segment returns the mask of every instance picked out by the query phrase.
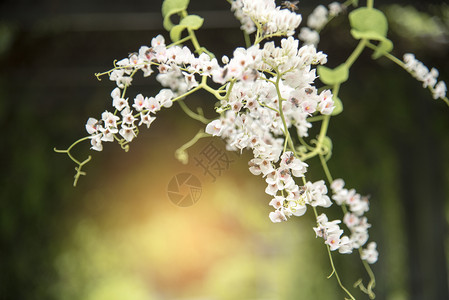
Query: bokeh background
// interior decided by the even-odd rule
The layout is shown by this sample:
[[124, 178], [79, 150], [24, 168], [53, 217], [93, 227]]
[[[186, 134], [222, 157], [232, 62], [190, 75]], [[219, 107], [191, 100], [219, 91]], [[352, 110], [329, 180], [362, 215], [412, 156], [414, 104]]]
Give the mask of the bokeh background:
[[[79, 158], [92, 154], [93, 158], [76, 188], [72, 187], [74, 165], [66, 156], [52, 152], [54, 147], [65, 148], [85, 134], [84, 125], [88, 117], [96, 117], [111, 106], [109, 95], [115, 84], [105, 78], [100, 83], [93, 74], [110, 68], [113, 60], [123, 58], [143, 45], [148, 45], [152, 37], [164, 32], [160, 13], [161, 1], [72, 0], [16, 1], [4, 0], [0, 6], [0, 123], [4, 134], [1, 144], [0, 209], [0, 300], [56, 299], [60, 300], [243, 299], [344, 299], [334, 277], [326, 280], [331, 271], [325, 247], [311, 229], [314, 223], [311, 213], [281, 224], [272, 224], [268, 218], [270, 198], [264, 193], [265, 184], [262, 179], [251, 175], [247, 169], [248, 153], [230, 157], [234, 162], [214, 183], [194, 164], [183, 165], [174, 159], [174, 151], [192, 137], [202, 125], [183, 114], [179, 107], [161, 111], [150, 130], [142, 130], [127, 154], [117, 144], [106, 144], [103, 153], [91, 153], [88, 143], [77, 148]], [[347, 186], [371, 196], [371, 238], [377, 242], [380, 258], [373, 268], [377, 276], [376, 299], [449, 299], [447, 274], [449, 202], [449, 108], [441, 101], [436, 101], [409, 75], [385, 59], [372, 61], [367, 50], [351, 70], [351, 80], [343, 85], [340, 94], [345, 110], [331, 121], [329, 135], [334, 142], [333, 157], [329, 163], [333, 176], [346, 178]], [[394, 1], [376, 1], [375, 5], [387, 13], [390, 19], [389, 37], [395, 42], [394, 54], [401, 58], [403, 53], [412, 52], [429, 67], [438, 67], [441, 80], [449, 81], [449, 7], [447, 1]], [[205, 17], [204, 27], [198, 33], [200, 42], [220, 57], [244, 42], [226, 0], [191, 0], [190, 11]], [[342, 15], [324, 30], [320, 49], [329, 54], [329, 66], [336, 66], [349, 55], [356, 43], [349, 35], [347, 17]], [[192, 207], [183, 208], [172, 205], [167, 196], [167, 184], [174, 175], [186, 171], [195, 174], [203, 184], [201, 199]], [[367, 279], [355, 254], [335, 257], [342, 281], [349, 287], [360, 277]], [[154, 80], [136, 79], [129, 94], [154, 95], [160, 88]], [[186, 100], [191, 107], [204, 106], [208, 117], [213, 117], [213, 98], [200, 92]], [[318, 160], [311, 160], [310, 180], [323, 179]], [[304, 17], [315, 7], [316, 1], [303, 0], [299, 4]], [[210, 140], [202, 140], [188, 152], [193, 158]], [[357, 299], [367, 299], [365, 295], [351, 288]], [[216, 146], [223, 147], [219, 140], [212, 140]], [[330, 213], [338, 216], [338, 208]]]

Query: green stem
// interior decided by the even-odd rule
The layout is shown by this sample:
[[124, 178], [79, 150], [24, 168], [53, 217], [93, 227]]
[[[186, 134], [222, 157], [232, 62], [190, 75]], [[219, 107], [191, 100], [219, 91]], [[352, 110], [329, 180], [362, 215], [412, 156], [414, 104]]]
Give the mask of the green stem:
[[[359, 287], [360, 290], [369, 296], [370, 299], [375, 299], [375, 295], [372, 289], [375, 287], [376, 283], [374, 274], [371, 269], [369, 265], [366, 261], [362, 260], [364, 266], [370, 278], [370, 280], [367, 287], [363, 286], [362, 279], [357, 280], [354, 284], [354, 287]], [[361, 248], [358, 249], [360, 256], [361, 254]]]
[[323, 155], [321, 154], [320, 153], [319, 157], [324, 171], [327, 179], [330, 185], [333, 181], [333, 179], [330, 173], [329, 168], [328, 169], [327, 163]]
[[195, 92], [203, 88], [202, 84], [199, 85], [187, 92], [179, 96], [174, 98], [173, 100], [172, 98], [172, 102], [174, 102], [178, 101]]
[[207, 78], [208, 78], [205, 74], [204, 76], [203, 74], [201, 83], [199, 86], [208, 92], [212, 94], [219, 100], [221, 100], [225, 98], [227, 96], [221, 96], [220, 92], [221, 93], [226, 92], [223, 90], [219, 90], [221, 89], [216, 90], [207, 85]]
[[367, 0], [367, 8], [368, 8], [372, 9], [373, 7], [374, 0]]
[[196, 144], [196, 142], [202, 138], [209, 137], [210, 135], [206, 133], [205, 133], [203, 129], [200, 129], [194, 137], [175, 151], [175, 155], [177, 159], [179, 159], [182, 163], [187, 164], [188, 160], [188, 156], [186, 152], [186, 150]]
[[91, 136], [87, 136], [87, 137], [82, 138], [76, 141], [70, 146], [65, 150], [59, 150], [55, 148], [54, 149], [55, 152], [58, 153], [66, 153], [72, 161], [74, 161], [77, 165], [81, 164], [78, 160], [73, 157], [70, 152], [73, 147], [79, 143], [83, 141], [87, 140], [91, 138]]
[[257, 99], [257, 101], [259, 104], [260, 105], [263, 107], [265, 107], [277, 113], [279, 113], [279, 112], [278, 110], [267, 105], [259, 101], [261, 100]]
[[191, 36], [190, 35], [177, 41], [172, 43], [165, 48], [169, 48], [174, 46], [177, 45], [182, 44], [187, 41], [191, 39]]
[[[121, 98], [123, 98], [124, 100], [125, 96], [128, 86], [128, 84], [126, 84], [123, 90]], [[130, 78], [134, 78], [133, 77], [139, 69], [134, 69], [132, 73], [130, 74]]]
[[206, 124], [210, 123], [210, 120], [206, 119], [201, 113], [201, 115], [194, 112], [185, 104], [183, 100], [179, 100], [178, 103], [184, 112], [191, 118], [201, 122], [204, 124]]
[[[326, 245], [329, 258], [332, 269], [332, 273], [331, 274], [328, 278], [329, 278], [334, 275], [335, 275], [336, 278], [339, 285], [344, 292], [353, 300], [355, 300], [355, 299], [350, 292], [346, 289], [342, 283], [334, 264], [331, 252], [329, 246], [330, 245]], [[318, 214], [316, 209], [317, 208], [312, 206], [314, 213], [316, 219], [318, 219]]]
[[348, 69], [349, 69], [356, 60], [360, 55], [367, 44], [369, 42], [365, 39], [361, 39], [351, 55], [348, 58], [344, 64], [345, 64]]
[[[375, 286], [376, 282], [375, 280], [375, 276], [371, 268], [367, 262], [363, 260], [362, 261], [364, 267], [370, 278], [370, 282], [369, 282], [367, 287], [364, 286], [361, 279], [357, 281], [354, 285], [354, 287], [358, 287], [365, 293], [369, 295], [370, 299], [374, 299], [375, 295], [373, 291], [372, 290]], [[320, 154], [319, 156], [324, 171], [326, 175], [327, 179], [330, 185], [333, 181], [333, 179], [323, 155]], [[348, 212], [347, 208], [345, 204], [342, 204], [341, 206], [344, 216]], [[359, 255], [361, 256], [361, 247], [357, 250], [359, 251]]]
[[245, 44], [246, 48], [249, 48], [251, 45], [250, 37], [248, 33], [245, 32], [247, 31], [243, 31]]
[[326, 136], [329, 123], [330, 119], [330, 115], [325, 115], [322, 123], [318, 139], [316, 146], [314, 150], [301, 156], [300, 158], [304, 161], [322, 153], [322, 151], [321, 147], [325, 136]]
[[316, 116], [307, 118], [307, 121], [310, 122], [322, 121], [324, 118], [324, 116], [322, 115], [318, 115], [320, 116]]
[[236, 79], [231, 79], [230, 84], [229, 82], [229, 87], [226, 92], [226, 94], [222, 97], [218, 99], [228, 99], [231, 92], [236, 81]]
[[298, 135], [298, 138], [301, 144], [302, 145], [306, 147], [306, 149], [310, 150], [310, 151], [314, 149], [314, 147], [310, 146], [302, 137]]
[[91, 156], [89, 154], [88, 158], [81, 162], [76, 159], [72, 156], [70, 152], [73, 147], [79, 143], [83, 141], [87, 140], [91, 138], [91, 136], [87, 136], [78, 140], [65, 150], [59, 150], [55, 148], [54, 149], [55, 152], [60, 153], [66, 153], [72, 161], [76, 163], [79, 167], [75, 167], [76, 172], [74, 181], [73, 186], [76, 187], [79, 177], [83, 175], [86, 175], [86, 173], [82, 171], [82, 167], [86, 164], [91, 160]]
[[[296, 151], [287, 126], [283, 111], [282, 103], [287, 100], [282, 97], [279, 86], [279, 83], [281, 79], [281, 75], [279, 73], [277, 69], [275, 69], [275, 70], [277, 74], [275, 85], [279, 103], [279, 114], [281, 118], [284, 127], [284, 131], [285, 137], [288, 142], [288, 144], [292, 151], [294, 152], [295, 156], [297, 156]], [[286, 144], [284, 147], [284, 153], [286, 149]]]
[[356, 7], [356, 4], [357, 0], [349, 0], [345, 1], [342, 5], [343, 7], [347, 7], [351, 5], [354, 5], [352, 6]]

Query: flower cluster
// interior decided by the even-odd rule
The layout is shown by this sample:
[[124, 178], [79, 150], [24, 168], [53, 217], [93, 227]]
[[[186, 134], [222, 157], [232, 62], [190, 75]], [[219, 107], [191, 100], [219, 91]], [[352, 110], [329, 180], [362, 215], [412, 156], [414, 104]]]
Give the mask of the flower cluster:
[[273, 0], [261, 0], [257, 1], [249, 0], [235, 0], [232, 4], [232, 9], [236, 17], [242, 24], [241, 29], [250, 34], [256, 31], [256, 24], [263, 27], [263, 35], [270, 35], [279, 34], [289, 36], [293, 35], [302, 20], [301, 15], [286, 9], [282, 9], [278, 8]]
[[270, 213], [270, 219], [274, 222], [281, 221], [292, 215], [302, 215], [305, 211], [305, 204], [328, 207], [331, 203], [326, 195], [327, 189], [322, 181], [313, 184], [309, 182], [300, 188], [295, 182], [294, 178], [303, 177], [308, 166], [298, 158], [294, 152], [285, 150], [288, 130], [293, 127], [301, 137], [308, 136], [308, 129], [313, 125], [306, 120], [313, 114], [330, 115], [335, 107], [330, 90], [320, 92], [312, 85], [316, 77], [315, 72], [311, 65], [326, 62], [326, 57], [322, 52], [317, 52], [313, 46], [304, 46], [298, 49], [298, 41], [290, 37], [281, 41], [281, 46], [277, 48], [273, 42], [265, 43], [261, 50], [257, 45], [247, 49], [239, 48], [234, 51], [234, 55], [224, 67], [212, 77], [215, 82], [232, 81], [232, 90], [228, 90], [228, 96], [221, 100], [218, 110], [223, 113], [220, 118], [209, 123], [206, 128], [206, 132], [215, 136], [219, 136], [226, 140], [228, 150], [241, 151], [246, 148], [252, 150], [254, 157], [249, 163], [251, 173], [264, 176], [267, 183], [266, 193], [274, 197], [270, 203], [277, 211]]
[[[361, 248], [367, 241], [369, 237], [368, 230], [371, 226], [367, 221], [367, 219], [363, 214], [369, 210], [369, 203], [367, 197], [363, 197], [353, 189], [349, 190], [344, 188], [345, 182], [341, 179], [337, 179], [332, 182], [331, 187], [333, 194], [332, 198], [338, 205], [350, 208], [343, 217], [343, 222], [351, 232], [351, 236], [343, 235], [344, 231], [340, 227], [341, 220], [337, 220], [329, 221], [327, 216], [323, 213], [317, 217], [318, 226], [314, 228], [317, 237], [323, 238], [331, 251], [337, 250], [343, 254], [352, 253], [353, 250]], [[371, 264], [377, 261], [378, 255], [375, 242], [370, 242], [366, 249], [360, 249], [361, 259], [366, 261]]]
[[[349, 239], [350, 243], [355, 250], [365, 245], [369, 237], [368, 230], [371, 226], [368, 222], [367, 218], [363, 215], [369, 210], [369, 204], [368, 197], [359, 195], [354, 189], [347, 190], [349, 189], [344, 188], [345, 182], [341, 179], [337, 179], [332, 182], [331, 187], [333, 194], [332, 198], [338, 205], [347, 207], [350, 210], [345, 213], [343, 220], [344, 223], [350, 231], [351, 235]], [[375, 251], [375, 246], [373, 250], [371, 245], [370, 251]], [[372, 258], [367, 262], [374, 263], [375, 261], [371, 262]]]
[[326, 244], [327, 244], [332, 252], [338, 249], [341, 254], [352, 253], [353, 248], [353, 244], [348, 236], [342, 236], [343, 231], [338, 224], [340, 224], [341, 220], [328, 221], [327, 215], [323, 213], [317, 217], [317, 227], [312, 228], [315, 230], [316, 236], [324, 239]]
[[[138, 126], [145, 125], [149, 128], [155, 118], [154, 114], [163, 107], [170, 108], [175, 97], [199, 85], [194, 74], [209, 76], [220, 68], [217, 60], [204, 53], [197, 57], [193, 55], [189, 48], [176, 46], [167, 47], [163, 36], [159, 35], [151, 40], [151, 47], [143, 46], [135, 53], [115, 63], [116, 67], [107, 73], [111, 81], [115, 81], [117, 86], [111, 93], [112, 105], [115, 109], [115, 113], [104, 112], [100, 120], [89, 118], [86, 125], [86, 130], [91, 136], [92, 149], [99, 151], [103, 150], [102, 142], [111, 142], [116, 140], [123, 145], [131, 141], [137, 136], [138, 130], [136, 125], [138, 121]], [[129, 102], [129, 99], [124, 96], [127, 88], [131, 85], [134, 74], [138, 71], [142, 71], [145, 78], [153, 73], [152, 67], [157, 69], [159, 73], [156, 78], [167, 89], [162, 89], [155, 97], [144, 97], [141, 93], [135, 97], [132, 106]]]
[[[134, 115], [129, 104], [128, 99], [121, 98], [119, 88], [115, 88], [111, 94], [116, 112], [120, 112], [121, 118], [116, 114], [106, 111], [102, 113], [101, 120], [93, 118], [89, 118], [86, 124], [86, 130], [91, 136], [92, 149], [98, 151], [102, 151], [103, 147], [101, 142], [113, 142], [116, 138], [119, 142], [120, 140], [117, 136], [118, 133], [123, 139], [122, 144], [130, 142], [137, 136], [138, 130], [135, 123], [139, 121], [138, 126], [145, 125], [149, 128], [155, 117], [151, 115], [158, 111], [163, 106], [170, 107], [172, 102], [173, 94], [169, 89], [162, 89], [159, 94], [154, 97], [147, 98], [140, 94], [135, 97], [133, 106], [138, 113]], [[118, 128], [120, 124], [120, 131]]]
[[[331, 90], [315, 87], [316, 69], [327, 62], [327, 56], [315, 48], [319, 40], [319, 33], [328, 22], [347, 7], [334, 1], [327, 7], [319, 5], [307, 19], [307, 27], [302, 28], [299, 37], [303, 44], [293, 36], [302, 19], [300, 14], [295, 13], [297, 1], [283, 3], [284, 9], [277, 7], [274, 0], [230, 0], [231, 8], [246, 34], [247, 47], [236, 48], [231, 57], [223, 56], [220, 62], [198, 42], [194, 32], [193, 20], [202, 18], [188, 15], [184, 7], [180, 7], [180, 27], [186, 26], [188, 35], [182, 38], [170, 31], [174, 44], [166, 45], [163, 35], [154, 36], [149, 46], [144, 46], [127, 57], [114, 63], [114, 69], [96, 76], [108, 75], [115, 85], [111, 93], [113, 112], [107, 110], [102, 113], [100, 118], [89, 118], [85, 127], [89, 136], [76, 141], [90, 140], [92, 150], [102, 151], [104, 142], [116, 141], [127, 151], [127, 144], [137, 137], [140, 126], [144, 125], [149, 128], [162, 108], [170, 108], [177, 100], [186, 114], [207, 126], [174, 154], [186, 164], [188, 156], [185, 150], [201, 137], [209, 135], [221, 137], [225, 142], [228, 151], [250, 150], [253, 156], [249, 163], [249, 171], [254, 175], [263, 177], [266, 184], [265, 192], [269, 195], [272, 211], [267, 215], [273, 223], [287, 221], [289, 217], [305, 215], [308, 207], [312, 209], [317, 219], [317, 225], [314, 229], [317, 237], [321, 237], [330, 250], [346, 254], [358, 249], [361, 259], [371, 264], [377, 261], [376, 243], [372, 242], [362, 249], [369, 239], [368, 230], [371, 226], [364, 215], [369, 209], [368, 198], [345, 188], [343, 180], [339, 179], [333, 181], [327, 166], [327, 161], [331, 155], [332, 142], [326, 134], [331, 116], [341, 112], [342, 106], [339, 101], [335, 104], [341, 82], [333, 84]], [[435, 68], [430, 71], [408, 53], [404, 58], [405, 68], [432, 90], [435, 98], [445, 98], [446, 86], [443, 81], [437, 82], [438, 73]], [[201, 88], [217, 98], [215, 109], [219, 116], [214, 120], [206, 119], [199, 108], [196, 113], [188, 108], [181, 100]], [[163, 88], [154, 96], [136, 95], [130, 98], [127, 93], [135, 75], [140, 72], [145, 77], [154, 76]], [[332, 191], [331, 197], [324, 180], [310, 181], [306, 180], [309, 158], [319, 157]], [[318, 214], [317, 209], [328, 208], [334, 203], [341, 205], [344, 213], [341, 220], [329, 220], [325, 213]], [[73, 145], [66, 150], [55, 150], [67, 154], [78, 166], [74, 184], [82, 174], [81, 167], [91, 159], [79, 162], [69, 153]], [[367, 288], [360, 288], [371, 296], [374, 279], [368, 265], [364, 263], [370, 276], [370, 283]], [[319, 134], [315, 139], [308, 134], [313, 124], [320, 124]], [[171, 3], [166, 6], [174, 9], [176, 5], [183, 5], [184, 1], [164, 0]], [[191, 41], [196, 51], [180, 45]], [[358, 47], [351, 57], [356, 58], [363, 49]], [[266, 41], [273, 37], [283, 37], [280, 42]], [[325, 72], [319, 72], [322, 82], [326, 83]], [[346, 235], [340, 224], [347, 227]], [[254, 44], [250, 44], [253, 32]], [[330, 254], [331, 265], [336, 273]], [[343, 288], [352, 299], [352, 295]]]
[[429, 72], [429, 69], [421, 62], [415, 58], [414, 54], [410, 53], [406, 53], [403, 57], [403, 62], [404, 60], [406, 70], [410, 72], [415, 78], [423, 83], [423, 88], [429, 88], [432, 92], [434, 100], [440, 98], [442, 99], [446, 97], [447, 87], [444, 81], [439, 81], [437, 84], [437, 80], [439, 73], [437, 69], [433, 67]]
[[332, 18], [338, 15], [344, 11], [345, 7], [343, 4], [336, 2], [332, 2], [326, 7], [323, 5], [318, 5], [308, 17], [307, 20], [307, 27], [301, 28], [298, 38], [306, 44], [317, 46], [319, 42], [320, 38], [319, 33], [329, 21]]

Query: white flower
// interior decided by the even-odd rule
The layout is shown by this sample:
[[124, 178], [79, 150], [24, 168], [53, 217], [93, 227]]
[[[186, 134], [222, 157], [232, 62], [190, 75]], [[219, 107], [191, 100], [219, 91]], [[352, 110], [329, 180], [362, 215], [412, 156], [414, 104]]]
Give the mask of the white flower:
[[305, 192], [305, 199], [306, 203], [310, 205], [315, 207], [317, 206], [328, 207], [332, 205], [332, 203], [327, 195], [327, 188], [325, 185], [323, 179], [312, 184], [311, 182], [307, 182], [305, 186], [303, 187]]
[[125, 72], [124, 69], [117, 69], [115, 70], [114, 70], [110, 73], [109, 78], [112, 82], [113, 81], [119, 82], [119, 81], [123, 76]]
[[298, 36], [299, 39], [305, 43], [303, 44], [309, 45], [313, 45], [316, 47], [318, 44], [320, 40], [320, 37], [318, 32], [307, 27], [302, 27]]
[[182, 74], [184, 75], [185, 81], [187, 85], [187, 89], [189, 90], [199, 85], [196, 79], [194, 74], [189, 74], [191, 73], [185, 72], [183, 70]]
[[269, 213], [269, 217], [272, 222], [275, 223], [281, 222], [283, 221], [287, 221], [287, 219], [284, 213], [278, 210]]
[[151, 124], [156, 118], [157, 117], [152, 117], [149, 112], [145, 114], [143, 114], [143, 112], [140, 113], [141, 121], [139, 122], [139, 126], [143, 124], [144, 124], [149, 128]]
[[93, 134], [98, 132], [99, 128], [98, 127], [98, 120], [94, 118], [89, 118], [85, 126], [86, 130], [89, 134]]
[[117, 116], [107, 111], [106, 111], [102, 113], [102, 119], [104, 123], [105, 126], [109, 128], [113, 127], [117, 127], [117, 122], [120, 118]]
[[116, 81], [117, 86], [122, 89], [126, 87], [130, 86], [133, 79], [132, 77], [128, 76], [125, 76], [118, 78]]
[[332, 95], [330, 91], [328, 90], [325, 91], [320, 94], [320, 96], [321, 100], [318, 106], [318, 108], [322, 114], [327, 115], [331, 114], [335, 107], [334, 105], [334, 101], [332, 99]]
[[109, 142], [113, 142], [114, 140], [114, 134], [118, 132], [118, 130], [117, 128], [109, 127], [111, 128], [107, 127], [106, 128], [102, 128], [99, 130], [103, 133], [102, 134], [101, 140], [104, 141]]
[[91, 145], [92, 145], [91, 149], [98, 151], [102, 151], [103, 149], [102, 143], [101, 139], [102, 135], [100, 132], [99, 134], [92, 136], [91, 137]]
[[291, 213], [296, 216], [300, 216], [304, 215], [307, 209], [306, 205], [303, 205], [301, 204], [297, 201], [289, 201], [288, 204], [288, 208]]
[[353, 247], [352, 242], [348, 236], [344, 236], [340, 238], [339, 247], [338, 249], [339, 253], [344, 254], [348, 254], [352, 253]]
[[131, 142], [136, 136], [134, 129], [136, 127], [131, 127], [127, 126], [124, 124], [122, 124], [122, 126], [119, 132], [119, 133], [127, 142]]
[[336, 179], [332, 182], [331, 187], [332, 191], [335, 193], [337, 193], [342, 190], [345, 184], [344, 180], [340, 178], [341, 179]]
[[123, 110], [124, 108], [129, 106], [128, 101], [128, 99], [124, 99], [119, 97], [115, 97], [117, 98], [113, 98], [113, 107], [114, 107], [119, 111]]
[[345, 215], [343, 220], [346, 225], [349, 229], [354, 228], [360, 223], [360, 219], [356, 215], [349, 212], [348, 211]]
[[361, 255], [361, 259], [364, 260], [365, 260], [370, 264], [374, 264], [378, 259], [378, 253], [377, 248], [376, 250], [377, 245], [375, 242], [371, 242], [368, 244], [366, 249], [362, 249]]
[[281, 196], [276, 196], [270, 201], [269, 205], [273, 206], [276, 209], [278, 209], [282, 207], [285, 200], [285, 197]]
[[260, 159], [255, 159], [257, 158], [250, 160], [248, 163], [249, 167], [249, 171], [254, 175], [260, 175], [262, 173], [261, 168], [259, 163]]
[[159, 36], [154, 37], [151, 42], [151, 46], [154, 48], [160, 46], [165, 46], [165, 40], [163, 36], [161, 35], [157, 35]]
[[265, 193], [269, 195], [275, 196], [279, 190], [278, 186], [275, 182], [274, 184], [268, 184], [265, 190]]
[[350, 210], [355, 214], [358, 216], [362, 216], [363, 214], [369, 210], [369, 202], [367, 197], [361, 197], [357, 199], [359, 200], [350, 204]]
[[328, 218], [326, 214], [323, 213], [321, 214], [317, 217], [317, 222], [320, 224], [324, 224], [328, 222]]
[[121, 96], [121, 91], [117, 86], [111, 93], [112, 100], [113, 99], [122, 97]]
[[141, 111], [147, 107], [148, 107], [148, 99], [144, 98], [145, 97], [141, 94], [139, 94], [135, 97], [133, 107], [138, 111], [140, 112]]
[[352, 232], [350, 239], [354, 242], [353, 243], [354, 248], [358, 248], [364, 245], [367, 241], [369, 237], [368, 232], [366, 231], [359, 231], [355, 232]]
[[132, 111], [130, 111], [129, 107], [127, 107], [121, 111], [122, 119], [123, 119], [123, 123], [126, 124], [133, 125], [136, 119], [133, 115]]
[[171, 107], [173, 104], [172, 100], [174, 96], [172, 90], [168, 89], [162, 89], [155, 97], [155, 99], [159, 102], [161, 106], [163, 106], [167, 108]]
[[222, 121], [217, 119], [209, 123], [206, 127], [205, 132], [214, 136], [220, 135], [222, 128]]
[[153, 97], [149, 97], [148, 100], [147, 104], [148, 106], [148, 110], [154, 113], [160, 110], [160, 105], [159, 101], [158, 101]]
[[339, 248], [340, 242], [340, 235], [338, 234], [332, 234], [328, 236], [325, 242], [325, 244], [329, 245], [331, 251], [337, 250]]
[[433, 98], [435, 99], [442, 98], [446, 97], [447, 88], [445, 82], [441, 81], [435, 85], [433, 92]]
[[328, 5], [329, 11], [329, 16], [336, 16], [340, 14], [344, 9], [344, 7], [341, 3], [335, 2], [333, 2]]
[[[139, 57], [142, 57], [144, 61], [150, 61], [154, 59], [155, 57], [155, 53], [154, 49], [146, 46], [141, 46], [139, 50]], [[150, 66], [149, 67], [150, 69]]]
[[295, 157], [292, 151], [286, 151], [281, 157], [281, 164], [280, 162], [281, 167], [283, 167], [291, 169], [293, 176], [298, 177], [303, 177], [307, 170], [308, 165], [300, 160], [300, 159]]
[[309, 16], [307, 22], [307, 26], [311, 28], [316, 30], [320, 30], [325, 26], [328, 21], [327, 17], [328, 11], [326, 7], [322, 5], [318, 5]]

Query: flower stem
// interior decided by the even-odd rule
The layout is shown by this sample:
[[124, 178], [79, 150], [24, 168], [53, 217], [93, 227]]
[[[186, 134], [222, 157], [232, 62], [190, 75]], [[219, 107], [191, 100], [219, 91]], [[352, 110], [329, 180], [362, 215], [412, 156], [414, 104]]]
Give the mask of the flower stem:
[[[333, 260], [332, 255], [330, 249], [328, 245], [326, 245], [329, 258], [332, 269], [332, 273], [329, 275], [328, 279], [333, 276], [335, 275], [336, 278], [338, 283], [341, 288], [350, 298], [350, 299], [355, 300], [355, 299], [351, 293], [345, 288], [341, 281], [337, 271], [336, 270]], [[318, 219], [318, 214], [316, 208], [317, 207], [312, 207], [315, 215], [315, 218]]]
[[81, 162], [74, 158], [70, 152], [73, 147], [79, 143], [83, 141], [87, 140], [91, 138], [91, 136], [87, 136], [76, 141], [70, 146], [65, 150], [59, 150], [55, 148], [54, 147], [54, 151], [57, 153], [64, 153], [68, 155], [70, 159], [78, 165], [78, 167], [75, 167], [76, 172], [74, 181], [73, 186], [75, 187], [77, 184], [78, 180], [81, 175], [86, 175], [86, 173], [82, 171], [82, 167], [86, 164], [91, 160], [91, 156], [89, 154], [88, 158]]
[[361, 39], [351, 55], [348, 58], [344, 64], [346, 65], [348, 69], [349, 69], [356, 60], [360, 55], [367, 44], [369, 42], [365, 39]]
[[206, 119], [203, 114], [198, 114], [194, 112], [185, 104], [183, 100], [179, 100], [178, 103], [184, 112], [191, 118], [201, 122], [204, 124], [208, 124], [211, 120]]

